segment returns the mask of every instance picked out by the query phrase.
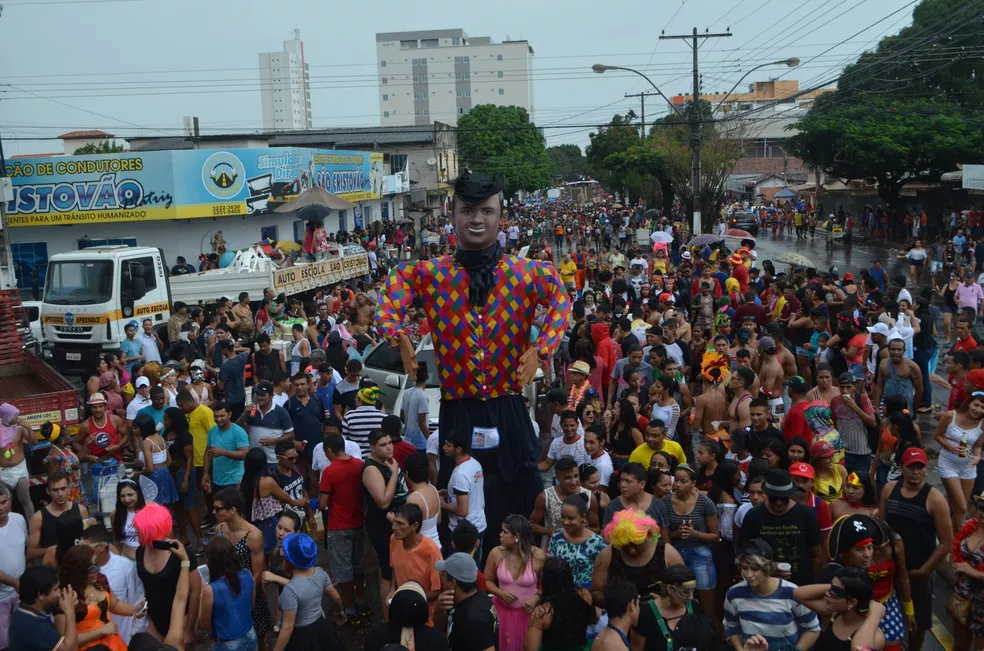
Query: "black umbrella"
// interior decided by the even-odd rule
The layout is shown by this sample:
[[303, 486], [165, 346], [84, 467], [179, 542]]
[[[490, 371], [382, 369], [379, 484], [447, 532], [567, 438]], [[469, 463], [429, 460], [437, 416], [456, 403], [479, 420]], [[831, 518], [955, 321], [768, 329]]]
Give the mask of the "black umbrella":
[[657, 209], [649, 209], [643, 213], [643, 218], [654, 218], [658, 217], [660, 213]]
[[299, 219], [306, 221], [324, 221], [331, 211], [328, 207], [322, 204], [309, 204], [298, 209], [296, 214]]

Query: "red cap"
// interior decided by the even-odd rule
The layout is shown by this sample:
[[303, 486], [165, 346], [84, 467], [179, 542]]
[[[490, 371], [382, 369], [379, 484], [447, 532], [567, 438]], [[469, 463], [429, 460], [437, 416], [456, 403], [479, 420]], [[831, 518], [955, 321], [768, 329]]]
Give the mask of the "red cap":
[[812, 465], [804, 462], [797, 462], [790, 465], [788, 472], [791, 477], [794, 476], [802, 477], [813, 480], [815, 476], [815, 471]]
[[816, 457], [831, 457], [835, 454], [835, 450], [832, 444], [826, 440], [818, 440], [811, 445], [810, 452], [811, 458]]
[[984, 390], [984, 369], [972, 369], [965, 376], [966, 381], [970, 383], [979, 389]]
[[916, 463], [920, 463], [924, 465], [928, 465], [927, 453], [923, 449], [915, 447], [909, 447], [903, 454], [901, 462], [903, 466], [908, 466]]
[[846, 272], [843, 277], [844, 282], [845, 281], [854, 279], [853, 273], [849, 272]]

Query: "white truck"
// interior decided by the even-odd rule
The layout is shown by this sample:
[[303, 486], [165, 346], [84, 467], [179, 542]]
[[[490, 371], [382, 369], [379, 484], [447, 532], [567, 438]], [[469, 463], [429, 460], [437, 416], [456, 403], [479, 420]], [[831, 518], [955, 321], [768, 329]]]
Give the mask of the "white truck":
[[248, 292], [252, 301], [259, 301], [267, 287], [288, 295], [368, 275], [369, 267], [367, 254], [352, 254], [317, 262], [278, 268], [259, 250], [237, 253], [236, 262], [228, 268], [169, 277], [162, 250], [154, 247], [107, 246], [53, 255], [49, 261], [41, 314], [43, 341], [42, 351], [46, 361], [64, 374], [86, 376], [92, 373], [97, 357], [105, 352], [118, 350], [125, 336], [124, 326], [132, 320], [150, 319], [165, 341], [171, 305], [178, 300], [192, 306], [210, 304], [226, 294], [236, 300], [241, 292]]

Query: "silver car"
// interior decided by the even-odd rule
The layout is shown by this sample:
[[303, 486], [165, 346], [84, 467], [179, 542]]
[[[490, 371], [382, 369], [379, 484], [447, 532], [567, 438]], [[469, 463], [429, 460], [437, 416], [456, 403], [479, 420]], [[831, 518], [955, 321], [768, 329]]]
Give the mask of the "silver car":
[[[414, 382], [404, 371], [402, 359], [398, 349], [384, 343], [375, 347], [363, 360], [363, 374], [374, 381], [385, 394], [381, 397], [385, 410], [391, 414], [400, 415], [404, 393], [414, 386]], [[430, 405], [429, 418], [429, 425], [432, 430], [438, 426], [440, 407], [441, 393], [435, 355], [430, 335], [426, 335], [416, 349], [417, 364], [426, 364], [429, 371], [429, 378], [425, 390]], [[534, 382], [524, 387], [523, 395], [529, 399], [531, 418], [535, 417], [534, 409], [537, 403], [537, 396], [544, 379], [543, 370], [538, 368]]]

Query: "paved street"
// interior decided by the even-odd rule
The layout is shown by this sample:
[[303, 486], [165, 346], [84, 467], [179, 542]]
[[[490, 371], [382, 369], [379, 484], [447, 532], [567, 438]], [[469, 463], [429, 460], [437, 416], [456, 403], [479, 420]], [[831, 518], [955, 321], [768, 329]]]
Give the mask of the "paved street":
[[[815, 261], [818, 269], [826, 270], [833, 266], [838, 268], [839, 276], [849, 271], [857, 275], [860, 270], [870, 267], [870, 261], [874, 258], [880, 259], [890, 275], [896, 273], [908, 274], [908, 265], [891, 257], [891, 246], [856, 241], [849, 249], [839, 243], [833, 250], [826, 250], [824, 239], [819, 232], [815, 240], [810, 239], [797, 241], [795, 237], [775, 238], [770, 234], [757, 238], [758, 263], [784, 252], [797, 252]], [[927, 635], [923, 651], [951, 651], [953, 644], [951, 632], [952, 622], [945, 612], [946, 601], [950, 592], [949, 573], [937, 572], [934, 606], [934, 622], [933, 635]], [[923, 444], [934, 453], [939, 447], [933, 439], [936, 422], [931, 416], [921, 415], [917, 421], [923, 436]], [[934, 384], [934, 400], [945, 404], [948, 398], [948, 390]], [[933, 463], [927, 481], [942, 491], [942, 484]], [[782, 265], [776, 265], [777, 271], [782, 269]]]

